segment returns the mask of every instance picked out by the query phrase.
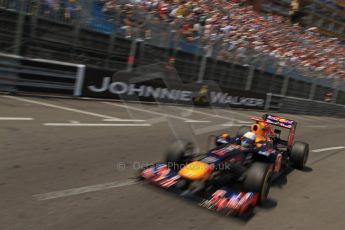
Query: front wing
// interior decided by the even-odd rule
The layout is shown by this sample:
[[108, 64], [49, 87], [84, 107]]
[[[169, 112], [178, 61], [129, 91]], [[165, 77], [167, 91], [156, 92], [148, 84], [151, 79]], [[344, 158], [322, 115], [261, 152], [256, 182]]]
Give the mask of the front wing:
[[223, 187], [218, 189], [212, 189], [208, 192], [205, 192], [204, 195], [199, 195], [186, 193], [186, 190], [182, 190], [176, 185], [181, 178], [176, 172], [168, 168], [166, 164], [156, 164], [141, 170], [139, 173], [139, 177], [146, 181], [150, 183], [179, 195], [197, 202], [199, 206], [222, 213], [228, 215], [241, 215], [245, 213], [251, 208], [257, 205], [258, 197], [258, 193], [246, 192], [241, 192], [235, 191], [227, 187]]

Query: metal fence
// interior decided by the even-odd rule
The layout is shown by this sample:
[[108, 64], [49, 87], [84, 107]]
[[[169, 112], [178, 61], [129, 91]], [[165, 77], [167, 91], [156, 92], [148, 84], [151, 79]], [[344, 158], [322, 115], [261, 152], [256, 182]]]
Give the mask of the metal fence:
[[85, 65], [81, 65], [55, 61], [42, 59], [27, 58], [19, 56], [0, 53], [0, 91], [10, 92], [14, 93], [19, 92], [29, 92], [57, 94], [72, 95], [75, 89], [76, 80], [82, 75], [84, 74], [85, 69]]
[[136, 8], [132, 12], [134, 22], [130, 27], [125, 23], [122, 12], [124, 8], [114, 9], [111, 13], [102, 11], [96, 0], [78, 1], [72, 1], [74, 5], [69, 5], [67, 1], [54, 1], [59, 4], [49, 5], [49, 1], [31, 0], [0, 0], [0, 43], [1, 51], [31, 57], [37, 57], [77, 63], [81, 63], [102, 68], [117, 70], [130, 69], [135, 66], [164, 61], [169, 61], [173, 62], [182, 80], [186, 82], [213, 80], [230, 88], [236, 88], [263, 93], [271, 93], [308, 99], [313, 99], [322, 101], [326, 99], [326, 95], [333, 94], [332, 102], [345, 104], [345, 85], [343, 80], [335, 79], [325, 79], [322, 72], [296, 66], [286, 60], [280, 60], [249, 49], [234, 50], [228, 49], [228, 41], [221, 37], [212, 38], [204, 36], [202, 29], [191, 37], [183, 33], [184, 19], [177, 20], [172, 23], [162, 21]]

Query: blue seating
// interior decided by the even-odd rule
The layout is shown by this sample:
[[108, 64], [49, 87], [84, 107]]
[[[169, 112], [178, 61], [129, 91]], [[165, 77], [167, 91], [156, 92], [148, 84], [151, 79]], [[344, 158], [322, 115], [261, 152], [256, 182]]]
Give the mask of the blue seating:
[[103, 33], [110, 34], [114, 32], [115, 32], [115, 28], [114, 23], [109, 22], [109, 21], [106, 14], [103, 11], [103, 7], [102, 3], [96, 0], [94, 0], [92, 5], [91, 14], [89, 19], [89, 23], [90, 28], [96, 31]]

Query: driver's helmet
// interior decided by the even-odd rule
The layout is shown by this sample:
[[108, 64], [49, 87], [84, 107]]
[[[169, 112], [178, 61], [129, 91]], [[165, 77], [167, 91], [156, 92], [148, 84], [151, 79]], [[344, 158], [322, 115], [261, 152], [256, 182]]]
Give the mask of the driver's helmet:
[[253, 148], [255, 145], [256, 135], [252, 132], [248, 132], [244, 134], [241, 140], [241, 146], [245, 148]]

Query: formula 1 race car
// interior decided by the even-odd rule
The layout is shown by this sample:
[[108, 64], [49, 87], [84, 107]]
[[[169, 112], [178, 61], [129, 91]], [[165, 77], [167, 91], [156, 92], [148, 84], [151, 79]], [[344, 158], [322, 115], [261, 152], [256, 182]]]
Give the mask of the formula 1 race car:
[[[215, 147], [203, 154], [195, 153], [194, 144], [186, 140], [177, 140], [168, 149], [165, 162], [154, 164], [139, 171], [140, 178], [158, 186], [174, 192], [184, 197], [192, 199], [198, 202], [200, 206], [227, 214], [236, 215], [241, 215], [251, 208], [262, 203], [267, 199], [271, 183], [290, 168], [303, 169], [307, 161], [309, 150], [309, 145], [302, 142], [294, 142], [295, 131], [297, 122], [272, 115], [267, 114], [260, 118], [251, 118], [256, 122], [250, 127], [241, 127], [233, 138], [226, 134], [221, 134], [214, 139]], [[248, 132], [255, 134], [255, 145], [250, 147], [243, 147], [241, 141]], [[289, 130], [287, 140], [281, 138], [281, 129]], [[272, 131], [272, 126], [280, 128]]]

